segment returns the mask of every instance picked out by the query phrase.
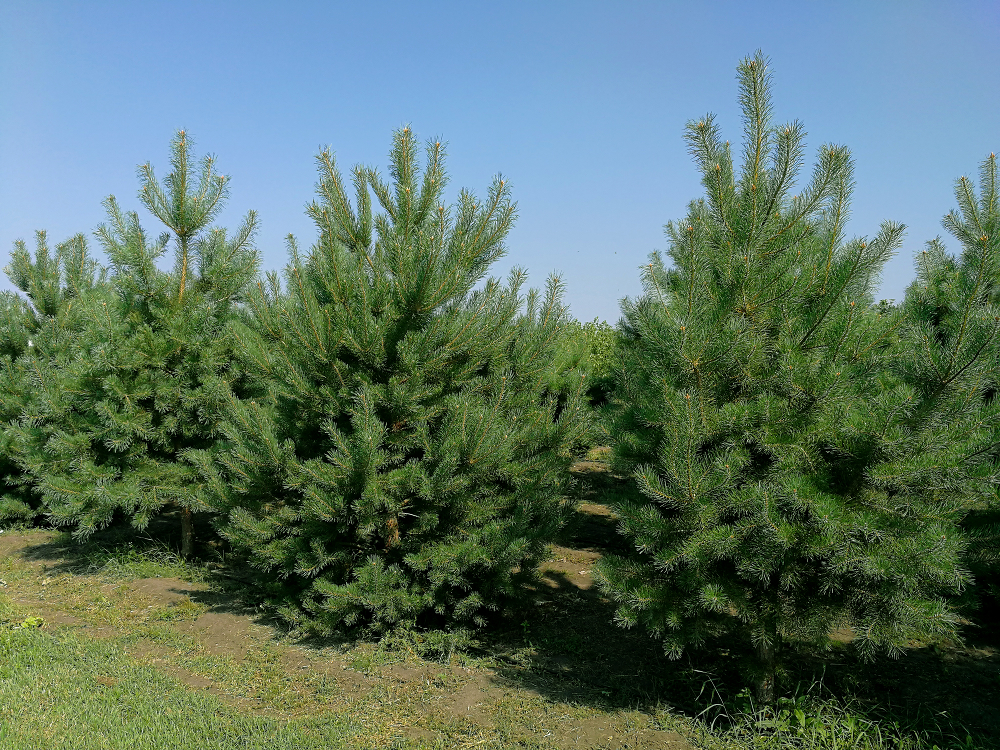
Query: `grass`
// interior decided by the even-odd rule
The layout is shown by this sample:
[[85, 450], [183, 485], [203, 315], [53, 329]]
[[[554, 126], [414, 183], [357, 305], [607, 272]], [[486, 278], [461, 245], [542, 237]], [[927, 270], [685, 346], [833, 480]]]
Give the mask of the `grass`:
[[0, 743], [5, 750], [129, 748], [183, 750], [266, 748], [270, 750], [341, 747], [349, 733], [349, 719], [334, 713], [318, 719], [284, 721], [239, 710], [206, 693], [189, 690], [155, 668], [135, 663], [118, 643], [86, 641], [65, 632], [50, 632], [37, 628], [0, 629]]
[[114, 549], [101, 546], [85, 547], [78, 566], [80, 571], [100, 576], [126, 580], [159, 577], [175, 577], [194, 582], [206, 581], [208, 577], [205, 567], [186, 561], [166, 544], [148, 537], [149, 545], [140, 551], [132, 547]]
[[[454, 733], [431, 740], [379, 737], [368, 723], [387, 724], [364, 710], [328, 712], [302, 716], [269, 716], [247, 703], [227, 702], [207, 692], [192, 690], [159, 669], [136, 662], [121, 642], [85, 640], [68, 632], [12, 623], [10, 603], [2, 602], [8, 625], [0, 631], [0, 745], [6, 750], [128, 748], [146, 749], [265, 748], [269, 750], [350, 747], [456, 747]], [[722, 731], [707, 721], [691, 720], [686, 735], [699, 746], [709, 748], [852, 748], [863, 750], [945, 747], [920, 736], [886, 728], [856, 717], [843, 707], [800, 696], [783, 702], [776, 715], [750, 712], [729, 719], [731, 726]], [[263, 692], [281, 695], [283, 678], [264, 669], [252, 670]], [[533, 746], [502, 731], [485, 742], [464, 744], [490, 747]], [[202, 663], [196, 666], [217, 675], [229, 671], [230, 680], [248, 677], [232, 665]], [[948, 747], [980, 747], [970, 740], [963, 742], [955, 740]], [[313, 685], [317, 697], [323, 694], [322, 685]], [[387, 692], [382, 697], [392, 704], [392, 694]]]
[[939, 725], [929, 729], [905, 729], [896, 722], [881, 722], [870, 719], [850, 703], [823, 696], [821, 686], [814, 684], [807, 690], [779, 700], [775, 709], [755, 710], [746, 693], [742, 693], [736, 703], [737, 709], [720, 704], [710, 706], [703, 714], [714, 715], [714, 720], [706, 721], [710, 733], [721, 747], [775, 749], [849, 748], [853, 750], [882, 750], [888, 748], [903, 750], [917, 750], [943, 748], [982, 748], [987, 747], [969, 736], [950, 735]]
[[802, 686], [772, 710], [758, 711], [730, 678], [731, 665], [721, 656], [707, 663], [669, 662], [646, 634], [619, 630], [610, 624], [612, 608], [588, 583], [587, 570], [613, 540], [614, 520], [597, 500], [615, 490], [613, 480], [591, 466], [581, 480], [581, 512], [544, 570], [544, 582], [527, 608], [508, 613], [507, 625], [482, 634], [398, 632], [378, 642], [298, 642], [269, 619], [239, 577], [239, 570], [208, 549], [197, 564], [180, 560], [162, 532], [140, 539], [108, 532], [83, 548], [51, 530], [0, 534], [0, 746], [6, 750], [26, 748], [383, 748], [422, 750], [433, 748], [606, 748], [809, 749], [917, 750], [997, 748], [1000, 734], [973, 723], [940, 696], [964, 690], [988, 701], [1000, 691], [995, 651], [939, 647], [900, 662], [859, 665], [846, 648], [828, 657], [829, 671], [805, 660], [798, 675]]

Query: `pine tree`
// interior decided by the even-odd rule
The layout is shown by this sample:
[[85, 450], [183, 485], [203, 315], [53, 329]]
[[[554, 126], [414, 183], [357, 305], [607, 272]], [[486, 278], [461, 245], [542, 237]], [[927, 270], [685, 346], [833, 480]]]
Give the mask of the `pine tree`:
[[577, 320], [569, 318], [554, 346], [552, 358], [547, 362], [548, 374], [544, 381], [544, 388], [565, 404], [582, 386], [585, 408], [582, 412], [583, 426], [571, 450], [577, 454], [584, 453], [592, 447], [606, 444], [606, 436], [600, 421], [597, 408], [602, 401], [603, 372], [598, 358], [604, 351], [602, 347], [606, 342], [605, 334], [613, 334], [611, 327], [603, 323], [604, 328], [597, 328], [597, 322], [582, 324]]
[[1000, 487], [997, 477], [1000, 458], [1000, 352], [997, 341], [1000, 312], [1000, 194], [995, 153], [981, 163], [979, 196], [971, 179], [963, 176], [955, 182], [955, 194], [960, 207], [944, 217], [943, 227], [963, 245], [959, 259], [948, 253], [940, 238], [931, 241], [918, 259], [918, 278], [907, 288], [903, 309], [912, 322], [905, 345], [922, 354], [908, 363], [903, 377], [932, 404], [951, 399], [953, 412], [937, 417], [969, 432], [962, 439], [965, 471], [976, 472], [979, 478], [966, 498], [969, 512], [962, 523], [970, 542], [965, 559], [978, 580], [993, 589], [994, 598], [1000, 594]]
[[618, 331], [606, 322], [596, 318], [592, 321], [582, 325], [582, 332], [587, 344], [587, 355], [585, 363], [588, 375], [588, 395], [593, 405], [600, 406], [607, 403], [613, 383], [613, 375], [615, 368], [618, 337]]
[[0, 520], [30, 521], [38, 515], [40, 505], [30, 491], [30, 476], [22, 470], [11, 431], [6, 426], [18, 422], [37, 392], [32, 386], [45, 363], [65, 361], [71, 354], [73, 344], [82, 324], [80, 315], [81, 297], [96, 294], [106, 294], [109, 290], [105, 283], [106, 271], [91, 257], [85, 236], [77, 235], [56, 246], [54, 253], [49, 249], [46, 232], [40, 230], [36, 235], [36, 249], [33, 257], [22, 240], [17, 241], [9, 264], [4, 270], [12, 282], [25, 296], [5, 292], [0, 299], [0, 426], [0, 476], [5, 486], [0, 495]]
[[[156, 513], [178, 509], [182, 520], [182, 554], [190, 555], [193, 543], [192, 511], [207, 510], [195, 471], [183, 458], [189, 449], [212, 450], [219, 435], [219, 422], [231, 391], [247, 382], [247, 375], [235, 366], [226, 326], [258, 272], [258, 256], [252, 242], [257, 220], [253, 211], [231, 239], [223, 229], [207, 228], [228, 196], [228, 178], [215, 174], [211, 156], [195, 165], [188, 136], [181, 130], [171, 142], [172, 171], [160, 185], [149, 163], [139, 168], [141, 202], [169, 229], [151, 242], [134, 212], [123, 212], [113, 195], [105, 201], [109, 219], [96, 233], [111, 263], [113, 299], [90, 299], [81, 312], [85, 319], [70, 360], [42, 371], [33, 383], [41, 395], [15, 432], [25, 467], [31, 473], [52, 523], [71, 526], [79, 539], [111, 523], [117, 512], [142, 529]], [[163, 272], [155, 265], [173, 238], [175, 270]]]
[[[882, 266], [900, 243], [903, 227], [886, 221], [874, 239], [843, 239], [853, 185], [851, 157], [843, 146], [822, 146], [809, 184], [793, 187], [804, 153], [802, 124], [772, 125], [771, 74], [760, 53], [739, 65], [740, 99], [744, 121], [743, 161], [739, 173], [711, 115], [687, 125], [687, 140], [707, 194], [691, 204], [685, 220], [666, 225], [671, 269], [655, 253], [643, 273], [643, 296], [623, 303], [622, 339], [612, 432], [617, 465], [635, 478], [637, 493], [616, 507], [621, 531], [635, 547], [633, 556], [604, 558], [597, 572], [601, 586], [616, 600], [618, 624], [648, 628], [671, 656], [724, 639], [744, 646], [744, 667], [761, 701], [772, 702], [782, 661], [794, 647], [823, 649], [835, 627], [851, 628], [861, 654], [898, 653], [911, 638], [952, 634], [957, 619], [945, 600], [968, 580], [959, 561], [965, 545], [957, 527], [976, 474], [961, 464], [963, 432], [968, 409], [906, 378], [905, 317], [898, 311], [877, 309], [871, 294]], [[986, 365], [966, 347], [962, 365], [970, 376]]]
[[319, 154], [319, 199], [308, 208], [321, 233], [311, 252], [302, 259], [292, 241], [285, 294], [274, 276], [251, 297], [252, 319], [239, 331], [240, 350], [248, 365], [272, 379], [270, 399], [234, 400], [226, 433], [231, 445], [216, 462], [202, 454], [201, 466], [223, 520], [219, 532], [280, 586], [286, 600], [280, 611], [294, 624], [318, 633], [363, 626], [481, 625], [490, 611], [519, 594], [518, 581], [530, 577], [564, 518], [569, 450], [584, 424], [580, 386], [560, 399], [545, 386], [565, 321], [561, 283], [551, 278], [546, 294], [522, 293], [525, 274], [515, 268], [506, 284], [485, 276], [491, 264], [505, 252], [503, 243], [516, 214], [507, 183], [498, 178], [484, 201], [463, 190], [454, 208], [444, 206], [444, 147], [429, 142], [422, 174], [413, 133], [406, 127], [394, 134], [389, 184], [373, 170], [358, 166], [352, 173], [357, 200], [352, 205], [331, 153]]

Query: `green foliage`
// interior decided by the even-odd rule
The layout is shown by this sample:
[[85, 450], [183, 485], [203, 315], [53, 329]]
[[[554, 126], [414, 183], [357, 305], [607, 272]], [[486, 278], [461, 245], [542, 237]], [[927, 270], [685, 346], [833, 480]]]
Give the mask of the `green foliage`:
[[22, 240], [16, 241], [9, 265], [3, 269], [16, 287], [25, 293], [32, 306], [28, 314], [31, 329], [37, 330], [44, 324], [69, 310], [73, 301], [102, 286], [106, 279], [106, 271], [91, 257], [85, 237], [79, 234], [56, 246], [54, 255], [48, 248], [46, 233], [40, 230], [36, 235], [36, 248], [34, 259]]
[[583, 453], [595, 446], [607, 444], [607, 433], [596, 409], [605, 403], [609, 387], [616, 333], [606, 322], [595, 320], [584, 324], [572, 319], [567, 322], [561, 334], [559, 343], [549, 363], [549, 372], [546, 381], [549, 392], [557, 394], [563, 403], [582, 386], [587, 402], [591, 408], [585, 411], [587, 423], [574, 447], [574, 452]]
[[[181, 131], [172, 142], [172, 171], [161, 187], [148, 164], [140, 168], [142, 202], [171, 230], [151, 242], [134, 212], [123, 213], [113, 195], [105, 201], [109, 220], [96, 233], [111, 263], [113, 294], [82, 297], [77, 312], [80, 323], [64, 356], [42, 359], [30, 382], [35, 394], [12, 432], [22, 466], [30, 473], [52, 523], [71, 527], [79, 539], [110, 524], [118, 512], [139, 529], [163, 509], [206, 510], [196, 473], [183, 457], [191, 448], [211, 449], [219, 435], [219, 421], [232, 389], [241, 390], [246, 376], [235, 364], [225, 326], [257, 275], [258, 257], [251, 241], [257, 221], [252, 211], [232, 239], [221, 229], [206, 229], [227, 195], [227, 178], [213, 174], [213, 159], [203, 158], [196, 182], [188, 137]], [[155, 263], [166, 251], [173, 233], [175, 269], [172, 273], [159, 270]]]
[[33, 256], [22, 241], [17, 241], [10, 262], [4, 271], [24, 296], [4, 292], [0, 297], [0, 441], [0, 521], [29, 522], [39, 514], [39, 503], [30, 491], [31, 475], [24, 471], [10, 426], [17, 422], [37, 397], [37, 389], [32, 385], [44, 379], [42, 373], [50, 363], [65, 361], [71, 354], [73, 343], [85, 324], [80, 312], [88, 297], [107, 295], [109, 290], [105, 282], [106, 272], [90, 255], [85, 238], [79, 234], [57, 245], [54, 254], [49, 248], [45, 231], [36, 233], [36, 248]]
[[[21, 366], [17, 362], [29, 348], [32, 334], [33, 311], [23, 299], [6, 291], [0, 295], [0, 378], [0, 425], [5, 425], [19, 416], [30, 394]], [[31, 520], [36, 515], [36, 507], [24, 485], [25, 476], [13, 455], [14, 451], [9, 432], [0, 426], [0, 520], [22, 522]]]
[[547, 383], [566, 321], [560, 281], [551, 278], [546, 293], [522, 292], [524, 273], [515, 269], [506, 284], [483, 277], [504, 251], [503, 241], [515, 216], [506, 182], [497, 178], [484, 201], [463, 190], [454, 208], [441, 204], [446, 181], [443, 145], [430, 142], [422, 174], [411, 130], [395, 133], [389, 184], [370, 168], [353, 169], [356, 203], [352, 205], [330, 152], [319, 154], [319, 199], [308, 208], [321, 236], [307, 257], [301, 259], [292, 240], [285, 294], [274, 277], [249, 297], [252, 316], [238, 328], [239, 352], [247, 365], [271, 379], [268, 399], [234, 399], [225, 432], [232, 444], [214, 461], [207, 453], [193, 454], [222, 517], [219, 532], [273, 578], [283, 579], [284, 613], [291, 621], [322, 632], [355, 625], [388, 626], [442, 622], [481, 625], [487, 613], [518, 594], [518, 580], [529, 577], [563, 520], [570, 448], [585, 426], [582, 386], [562, 395], [551, 392]]
[[582, 324], [578, 321], [571, 321], [567, 337], [568, 344], [567, 349], [575, 354], [575, 366], [585, 374], [587, 385], [587, 395], [593, 405], [598, 406], [606, 402], [612, 385], [615, 368], [618, 333], [609, 323], [596, 319]]
[[[161, 184], [148, 163], [140, 168], [140, 201], [168, 230], [154, 239], [109, 196], [106, 222], [96, 234], [111, 263], [105, 270], [91, 256], [83, 234], [50, 248], [42, 231], [32, 252], [19, 240], [5, 271], [22, 294], [0, 293], [0, 521], [28, 524], [43, 515], [81, 540], [122, 517], [141, 530], [159, 513], [179, 511], [184, 528], [181, 558], [191, 553], [192, 511], [215, 512], [217, 531], [254, 564], [289, 622], [319, 633], [365, 627], [444, 659], [505, 603], [517, 599], [566, 517], [569, 457], [613, 437], [616, 468], [636, 480], [615, 506], [633, 554], [606, 557], [595, 569], [601, 586], [617, 603], [617, 622], [648, 629], [672, 656], [721, 641], [740, 644], [758, 697], [772, 704], [782, 661], [796, 648], [824, 649], [834, 628], [849, 629], [861, 654], [897, 653], [917, 639], [953, 636], [970, 580], [1000, 597], [1000, 201], [995, 155], [982, 162], [978, 189], [963, 176], [944, 226], [963, 246], [957, 259], [934, 239], [918, 259], [918, 275], [901, 304], [872, 298], [879, 272], [901, 242], [903, 227], [886, 222], [873, 240], [844, 238], [853, 187], [853, 163], [845, 147], [823, 146], [807, 185], [794, 187], [803, 163], [805, 131], [799, 122], [773, 126], [767, 61], [759, 55], [739, 66], [745, 132], [740, 166], [710, 116], [689, 123], [686, 137], [707, 191], [681, 222], [667, 224], [670, 266], [655, 252], [643, 272], [643, 296], [624, 302], [620, 327], [569, 319], [557, 277], [540, 294], [516, 268], [505, 283], [488, 277], [516, 215], [508, 184], [498, 178], [484, 201], [463, 190], [455, 207], [444, 207], [444, 149], [430, 142], [422, 170], [410, 129], [395, 133], [389, 182], [367, 167], [353, 169], [353, 203], [330, 153], [320, 153], [318, 199], [308, 208], [321, 237], [303, 258], [292, 237], [284, 290], [275, 273], [259, 281], [253, 211], [234, 235], [210, 226], [229, 195], [209, 156], [196, 164], [183, 130], [172, 140], [171, 172]], [[104, 551], [91, 562], [120, 573], [184, 567], [174, 554], [154, 563], [139, 554]], [[781, 732], [820, 731], [786, 705]], [[172, 246], [173, 270], [157, 265]]]
[[606, 558], [597, 568], [602, 587], [618, 602], [617, 621], [624, 626], [642, 625], [661, 641], [670, 656], [725, 636], [745, 648], [747, 673], [762, 700], [772, 701], [776, 675], [791, 646], [823, 649], [835, 627], [851, 628], [861, 653], [899, 652], [913, 639], [953, 634], [957, 619], [946, 600], [969, 580], [960, 561], [965, 543], [957, 525], [989, 470], [968, 456], [969, 437], [982, 433], [980, 406], [953, 397], [983, 379], [996, 356], [985, 315], [967, 335], [934, 351], [912, 345], [921, 328], [899, 310], [880, 311], [870, 295], [882, 266], [900, 243], [903, 227], [886, 222], [873, 240], [843, 238], [854, 177], [849, 152], [841, 146], [823, 146], [809, 183], [795, 189], [806, 133], [799, 122], [773, 127], [767, 62], [759, 54], [738, 67], [745, 132], [739, 173], [711, 115], [689, 123], [686, 138], [707, 190], [683, 221], [666, 225], [672, 269], [655, 253], [643, 275], [644, 295], [624, 302], [614, 428], [615, 462], [634, 477], [639, 491], [617, 507], [621, 530], [635, 546], [633, 556]]
[[16, 630], [21, 629], [37, 629], [43, 627], [45, 622], [43, 618], [36, 616], [30, 616], [12, 627]]
[[615, 357], [618, 338], [616, 329], [606, 322], [597, 319], [593, 321], [583, 324], [582, 328], [589, 344], [591, 373], [593, 378], [600, 381], [608, 380], [613, 377], [616, 362]]
[[959, 259], [948, 253], [939, 238], [930, 242], [917, 260], [917, 278], [907, 289], [903, 308], [913, 323], [905, 344], [923, 353], [922, 357], [910, 363], [905, 378], [929, 398], [952, 400], [952, 413], [919, 414], [920, 418], [942, 422], [956, 421], [962, 426], [967, 466], [978, 475], [977, 492], [967, 497], [968, 514], [962, 523], [970, 542], [965, 559], [981, 584], [991, 589], [994, 597], [1000, 594], [1000, 486], [996, 470], [1000, 463], [1000, 351], [998, 344], [1000, 309], [1000, 194], [995, 154], [981, 164], [979, 195], [971, 179], [963, 176], [955, 182], [955, 195], [960, 207], [944, 217], [943, 226], [963, 245]]

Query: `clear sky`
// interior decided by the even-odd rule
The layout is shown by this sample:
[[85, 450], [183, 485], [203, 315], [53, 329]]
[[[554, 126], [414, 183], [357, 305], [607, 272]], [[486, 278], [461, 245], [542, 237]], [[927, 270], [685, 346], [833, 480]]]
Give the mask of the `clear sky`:
[[[639, 266], [653, 249], [665, 249], [662, 224], [684, 216], [686, 204], [702, 192], [682, 137], [685, 121], [714, 111], [728, 139], [741, 140], [735, 65], [759, 48], [772, 60], [777, 122], [800, 119], [809, 133], [805, 176], [820, 144], [846, 144], [855, 154], [857, 183], [850, 232], [871, 237], [886, 218], [909, 226], [904, 248], [885, 268], [879, 297], [898, 298], [914, 276], [912, 259], [926, 241], [941, 233], [940, 218], [954, 206], [953, 183], [962, 174], [975, 175], [982, 159], [1000, 148], [1000, 2], [900, 0], [757, 2], [601, 2], [549, 0], [490, 2], [282, 2], [1, 0], [0, 5], [0, 245], [4, 259], [18, 237], [32, 242], [35, 229], [47, 229], [53, 242], [94, 229], [104, 218], [101, 200], [113, 193], [126, 209], [138, 209], [136, 165], [149, 160], [162, 178], [168, 171], [168, 140], [182, 127], [194, 138], [197, 154], [214, 153], [221, 172], [232, 176], [230, 204], [217, 223], [234, 229], [251, 207], [260, 214], [259, 245], [266, 269], [281, 269], [286, 261], [284, 236], [292, 232], [306, 248], [317, 236], [303, 208], [314, 196], [316, 152], [330, 145], [345, 172], [358, 161], [385, 171], [392, 130], [409, 123], [419, 137], [447, 140], [452, 195], [463, 186], [482, 196], [498, 172], [511, 182], [519, 217], [495, 276], [518, 264], [538, 286], [552, 270], [562, 273], [575, 317], [617, 321], [619, 299], [639, 292]], [[152, 234], [161, 229], [148, 214], [140, 213]]]

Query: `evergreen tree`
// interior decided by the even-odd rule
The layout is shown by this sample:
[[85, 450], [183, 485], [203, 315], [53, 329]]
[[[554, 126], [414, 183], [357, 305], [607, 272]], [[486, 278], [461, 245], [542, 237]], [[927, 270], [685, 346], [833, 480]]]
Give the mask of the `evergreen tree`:
[[940, 238], [931, 241], [918, 259], [918, 277], [907, 289], [903, 309], [913, 325], [908, 328], [907, 346], [923, 355], [907, 363], [905, 379], [932, 404], [951, 398], [953, 413], [940, 416], [969, 430], [963, 446], [966, 471], [977, 471], [981, 480], [972, 487], [980, 491], [967, 495], [968, 513], [962, 524], [970, 540], [966, 560], [979, 581], [992, 589], [992, 596], [1000, 595], [1000, 484], [995, 477], [1000, 463], [1000, 361], [997, 340], [1000, 311], [1000, 194], [995, 153], [981, 164], [979, 196], [971, 179], [962, 177], [956, 181], [955, 192], [959, 207], [944, 217], [943, 226], [963, 245], [959, 259], [948, 253]]
[[823, 648], [835, 627], [851, 628], [861, 653], [898, 652], [913, 638], [952, 634], [957, 619], [945, 600], [968, 579], [959, 561], [965, 545], [956, 525], [977, 482], [977, 471], [962, 463], [966, 432], [979, 407], [949, 399], [965, 379], [982, 375], [987, 352], [966, 341], [948, 389], [928, 378], [929, 355], [900, 345], [907, 319], [898, 311], [877, 309], [871, 294], [882, 266], [900, 242], [903, 227], [885, 222], [875, 239], [843, 239], [853, 184], [851, 158], [843, 146], [822, 146], [809, 184], [793, 187], [802, 162], [804, 131], [800, 122], [772, 126], [771, 75], [760, 53], [738, 66], [745, 131], [740, 172], [711, 115], [687, 125], [687, 142], [703, 177], [706, 197], [691, 204], [686, 219], [666, 226], [672, 269], [655, 253], [643, 273], [644, 295], [623, 303], [622, 340], [612, 433], [617, 465], [634, 476], [638, 491], [616, 508], [622, 533], [635, 545], [633, 556], [604, 558], [597, 571], [601, 586], [617, 601], [617, 622], [649, 629], [672, 657], [722, 638], [746, 646], [744, 665], [761, 701], [772, 701], [779, 668], [790, 647]]
[[588, 374], [588, 395], [595, 406], [606, 404], [612, 388], [617, 355], [618, 331], [606, 322], [596, 319], [582, 325], [582, 332], [587, 344], [587, 356], [585, 362]]
[[0, 480], [0, 519], [27, 521], [38, 515], [38, 503], [30, 491], [30, 476], [23, 471], [16, 457], [16, 449], [9, 426], [19, 420], [36, 392], [32, 386], [45, 363], [65, 361], [72, 352], [72, 346], [81, 326], [81, 297], [93, 294], [107, 294], [106, 271], [91, 257], [84, 235], [77, 235], [56, 246], [54, 254], [49, 248], [46, 233], [40, 230], [36, 235], [36, 250], [33, 258], [23, 241], [17, 241], [9, 264], [4, 270], [12, 282], [25, 296], [4, 292], [0, 298]]
[[606, 334], [613, 335], [613, 329], [603, 322], [600, 329], [595, 322], [583, 324], [574, 319], [569, 319], [562, 331], [554, 349], [552, 358], [548, 363], [548, 374], [545, 380], [545, 387], [548, 392], [556, 395], [563, 404], [583, 386], [585, 408], [582, 414], [585, 423], [571, 449], [576, 453], [585, 452], [594, 446], [606, 444], [606, 435], [599, 418], [597, 408], [603, 401], [603, 375], [601, 355], [605, 353]]
[[270, 399], [234, 400], [226, 434], [232, 445], [215, 461], [203, 453], [199, 463], [222, 517], [220, 533], [280, 585], [287, 599], [281, 611], [291, 622], [318, 632], [361, 626], [482, 624], [487, 613], [518, 593], [518, 580], [530, 577], [564, 518], [569, 449], [584, 425], [580, 386], [559, 398], [545, 387], [565, 320], [559, 281], [551, 279], [546, 293], [522, 292], [525, 274], [515, 269], [506, 284], [483, 277], [500, 256], [515, 213], [506, 182], [497, 178], [484, 201], [462, 190], [456, 207], [445, 208], [444, 146], [429, 142], [422, 174], [413, 133], [407, 127], [394, 135], [389, 184], [370, 168], [353, 169], [356, 202], [352, 205], [330, 152], [319, 155], [319, 199], [308, 208], [321, 233], [309, 256], [301, 258], [292, 241], [286, 295], [274, 277], [251, 296], [252, 318], [238, 335], [245, 362], [271, 379]]
[[583, 453], [597, 446], [607, 446], [608, 434], [603, 418], [603, 408], [607, 403], [612, 383], [618, 332], [606, 322], [596, 319], [586, 323], [570, 320], [550, 364], [550, 374], [547, 380], [548, 389], [565, 397], [576, 390], [582, 380], [586, 404], [589, 408], [585, 410], [586, 428], [580, 435], [574, 448], [576, 453]]
[[[172, 171], [160, 185], [149, 163], [140, 167], [140, 201], [170, 229], [151, 242], [134, 212], [123, 213], [113, 195], [105, 201], [109, 220], [96, 233], [111, 263], [113, 299], [90, 299], [80, 312], [85, 319], [70, 360], [42, 370], [34, 382], [40, 396], [15, 433], [25, 468], [30, 471], [53, 524], [73, 526], [75, 536], [82, 538], [112, 522], [117, 511], [138, 528], [144, 528], [155, 513], [179, 509], [182, 521], [182, 555], [193, 551], [192, 511], [207, 510], [195, 470], [183, 460], [187, 449], [211, 450], [219, 434], [219, 422], [231, 389], [241, 390], [247, 375], [235, 365], [226, 326], [247, 289], [257, 279], [258, 259], [252, 240], [257, 221], [253, 211], [231, 239], [223, 229], [207, 229], [228, 196], [228, 178], [214, 173], [214, 160], [207, 156], [196, 167], [187, 135], [181, 130], [172, 141]], [[158, 270], [156, 263], [174, 239], [174, 271]]]

